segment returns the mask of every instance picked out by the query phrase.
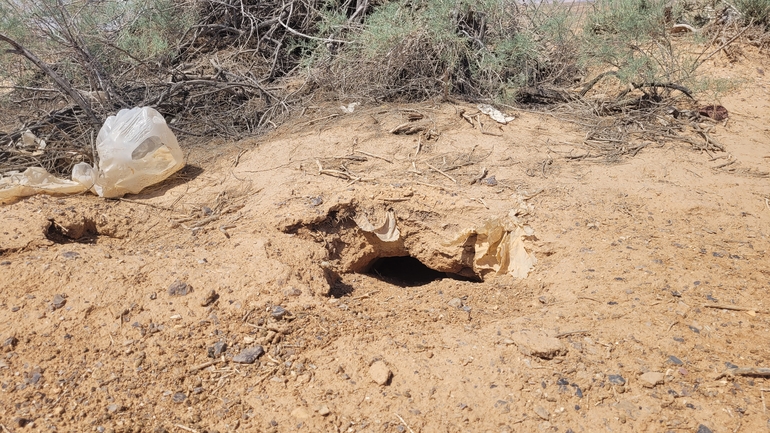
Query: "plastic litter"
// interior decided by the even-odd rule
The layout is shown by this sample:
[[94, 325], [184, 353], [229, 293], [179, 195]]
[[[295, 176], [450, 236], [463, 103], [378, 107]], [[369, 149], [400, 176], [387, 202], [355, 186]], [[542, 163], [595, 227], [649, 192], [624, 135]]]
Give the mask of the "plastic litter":
[[506, 124], [514, 120], [516, 118], [512, 116], [507, 116], [492, 106], [487, 104], [480, 104], [476, 107], [483, 113], [487, 115], [491, 118], [497, 122], [502, 124]]
[[382, 242], [394, 242], [399, 239], [400, 233], [396, 225], [396, 220], [393, 211], [388, 211], [384, 222], [380, 226], [376, 227], [372, 224], [364, 214], [357, 214], [354, 220], [359, 228], [364, 231], [374, 233]]
[[466, 230], [449, 246], [463, 246], [471, 236], [476, 236], [475, 245], [475, 253], [473, 261], [474, 271], [482, 275], [493, 272], [498, 275], [508, 275], [518, 278], [526, 278], [528, 274], [537, 261], [534, 255], [526, 251], [524, 244], [524, 237], [534, 235], [534, 230], [529, 226], [521, 225], [512, 218], [507, 217], [488, 220], [481, 226]]
[[[136, 194], [145, 188], [164, 180], [184, 166], [183, 153], [175, 137], [161, 115], [154, 109], [147, 107], [139, 107], [120, 111], [106, 120], [97, 137], [96, 146], [99, 162], [95, 168], [85, 163], [79, 163], [73, 167], [72, 180], [61, 179], [38, 167], [31, 167], [21, 173], [13, 173], [0, 179], [0, 204], [6, 204], [19, 198], [41, 193], [56, 195], [77, 194], [89, 190], [102, 197], [111, 198], [120, 197], [128, 193]], [[42, 149], [46, 142], [38, 139], [31, 132], [22, 136], [24, 144]]]
[[79, 182], [100, 196], [108, 198], [121, 197], [127, 193], [136, 194], [146, 187], [161, 182], [184, 166], [183, 153], [174, 135], [161, 115], [154, 109], [147, 107], [138, 107], [128, 110], [120, 110], [116, 116], [111, 116], [106, 120], [97, 137], [96, 144], [99, 162], [96, 168], [84, 163], [77, 164], [73, 169], [72, 179]]
[[31, 167], [20, 173], [15, 173], [0, 179], [0, 204], [4, 204], [9, 203], [19, 198], [34, 195], [40, 193], [45, 193], [54, 195], [75, 194], [84, 192], [86, 188], [78, 182], [59, 178], [49, 173], [45, 169], [38, 167]]

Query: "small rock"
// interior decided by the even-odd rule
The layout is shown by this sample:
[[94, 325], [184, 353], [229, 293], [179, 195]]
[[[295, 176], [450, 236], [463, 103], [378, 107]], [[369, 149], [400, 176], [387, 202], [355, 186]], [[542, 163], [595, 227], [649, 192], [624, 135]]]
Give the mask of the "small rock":
[[485, 178], [480, 181], [481, 184], [488, 186], [496, 186], [498, 183], [494, 175]]
[[192, 292], [193, 292], [193, 288], [188, 284], [179, 280], [175, 280], [168, 288], [168, 294], [171, 296], [184, 296]]
[[0, 261], [0, 266], [6, 266], [11, 264], [13, 262], [6, 260], [1, 262]]
[[320, 196], [315, 197], [311, 198], [310, 203], [310, 205], [315, 207], [320, 205], [323, 204], [323, 198]]
[[233, 357], [233, 362], [237, 363], [246, 364], [253, 364], [264, 352], [263, 347], [258, 345], [253, 347], [247, 348], [243, 350], [237, 355]]
[[59, 416], [63, 414], [64, 412], [64, 408], [60, 406], [58, 406], [54, 408], [53, 413], [55, 416]]
[[319, 407], [318, 411], [319, 415], [324, 416], [326, 416], [330, 414], [331, 412], [327, 405], [323, 405]]
[[702, 424], [700, 424], [697, 429], [696, 433], [713, 433], [711, 429], [706, 426]]
[[59, 309], [63, 307], [66, 303], [66, 295], [62, 294], [56, 294], [53, 299], [52, 304], [52, 305], [54, 309]]
[[311, 414], [306, 408], [302, 407], [298, 407], [291, 412], [291, 416], [298, 419], [309, 419], [311, 416]]
[[550, 359], [567, 353], [567, 349], [559, 339], [553, 337], [549, 337], [539, 332], [525, 330], [514, 334], [511, 337], [517, 346], [520, 352], [526, 355], [539, 357], [545, 359]]
[[639, 379], [643, 386], [650, 388], [655, 387], [656, 385], [664, 383], [665, 377], [664, 373], [656, 372], [648, 372], [641, 375]]
[[450, 306], [456, 308], [461, 308], [463, 305], [463, 301], [459, 298], [454, 298], [447, 302], [447, 304]]
[[219, 297], [217, 293], [212, 289], [211, 289], [204, 298], [201, 302], [200, 304], [202, 307], [206, 307], [214, 303]]
[[121, 411], [123, 408], [121, 405], [112, 403], [114, 404], [107, 405], [107, 412], [113, 414], [111, 413], [116, 413]]
[[223, 341], [217, 341], [213, 346], [209, 347], [209, 358], [219, 358], [227, 349], [227, 345], [228, 344]]
[[546, 409], [541, 406], [535, 406], [534, 411], [538, 416], [544, 420], [549, 420], [550, 416], [550, 414]]
[[683, 362], [678, 358], [672, 355], [668, 357], [668, 361], [675, 365], [683, 365]]
[[185, 401], [187, 397], [183, 392], [177, 392], [173, 395], [172, 400], [175, 403], [181, 403]]
[[23, 427], [27, 426], [32, 423], [32, 420], [20, 417], [21, 418], [18, 418], [14, 419], [14, 423], [19, 427], [23, 428]]
[[18, 339], [14, 336], [9, 336], [3, 343], [3, 347], [9, 348], [10, 349], [14, 349], [15, 347], [18, 343]]
[[369, 374], [372, 380], [376, 383], [382, 386], [387, 385], [390, 381], [392, 377], [392, 372], [383, 361], [376, 361], [370, 366], [369, 370]]
[[62, 257], [66, 259], [76, 259], [80, 257], [80, 254], [76, 252], [72, 251], [66, 251], [61, 254]]
[[271, 315], [274, 319], [279, 320], [283, 319], [286, 316], [290, 314], [286, 309], [281, 306], [275, 305], [277, 306], [273, 306], [271, 311]]
[[616, 385], [625, 385], [626, 381], [621, 375], [608, 375], [608, 380], [611, 384]]
[[157, 294], [158, 293], [154, 292], [150, 294], [149, 297], [150, 300], [156, 300], [157, 298]]

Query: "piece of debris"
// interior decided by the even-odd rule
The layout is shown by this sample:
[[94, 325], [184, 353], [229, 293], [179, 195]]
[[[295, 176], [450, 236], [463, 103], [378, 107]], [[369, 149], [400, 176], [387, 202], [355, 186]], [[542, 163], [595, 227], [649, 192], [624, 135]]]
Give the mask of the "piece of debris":
[[648, 372], [643, 374], [638, 378], [644, 387], [652, 388], [660, 384], [664, 383], [665, 377], [664, 373], [656, 372]]
[[729, 115], [728, 110], [724, 107], [720, 105], [707, 105], [699, 108], [698, 113], [703, 116], [708, 117], [712, 119], [717, 121], [721, 121], [727, 119]]
[[526, 330], [512, 334], [511, 338], [517, 346], [520, 352], [529, 356], [534, 356], [545, 359], [551, 359], [558, 356], [567, 354], [567, 349], [561, 341], [554, 337], [550, 337], [542, 333]]
[[247, 348], [242, 351], [237, 355], [233, 357], [232, 361], [236, 363], [247, 364], [253, 364], [263, 353], [264, 355], [264, 350], [262, 346], [255, 346], [253, 347]]
[[371, 365], [369, 370], [369, 374], [372, 380], [376, 383], [382, 386], [389, 384], [392, 377], [392, 372], [383, 361], [376, 361]]
[[184, 296], [188, 294], [193, 292], [193, 288], [188, 284], [179, 280], [175, 280], [168, 288], [168, 294], [171, 296]]
[[516, 119], [512, 116], [507, 116], [497, 109], [490, 105], [486, 104], [479, 104], [477, 107], [481, 112], [487, 115], [491, 118], [497, 122], [502, 124], [506, 124]]
[[384, 222], [376, 228], [363, 213], [357, 214], [354, 219], [355, 222], [360, 229], [366, 232], [370, 232], [376, 235], [382, 242], [394, 242], [399, 239], [400, 233], [396, 225], [396, 219], [393, 211], [388, 211]]

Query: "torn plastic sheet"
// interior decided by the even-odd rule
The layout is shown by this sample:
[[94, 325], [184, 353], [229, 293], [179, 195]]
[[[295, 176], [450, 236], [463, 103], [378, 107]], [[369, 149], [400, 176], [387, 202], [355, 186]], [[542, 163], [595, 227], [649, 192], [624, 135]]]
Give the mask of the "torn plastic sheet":
[[518, 278], [525, 278], [537, 262], [535, 256], [531, 253], [527, 252], [524, 246], [524, 237], [533, 235], [534, 231], [530, 226], [521, 225], [511, 218], [495, 218], [487, 221], [477, 228], [465, 230], [450, 246], [460, 247], [466, 244], [469, 238], [475, 235], [475, 254], [473, 260], [474, 271], [480, 275], [492, 272], [498, 275], [508, 275]]
[[25, 197], [41, 193], [55, 195], [76, 194], [85, 192], [87, 187], [78, 182], [59, 178], [49, 173], [45, 169], [38, 167], [31, 167], [20, 173], [15, 173], [4, 177], [0, 179], [0, 204], [4, 204], [9, 203], [21, 197]]
[[506, 124], [514, 120], [516, 118], [512, 116], [507, 116], [492, 106], [487, 104], [480, 104], [476, 107], [483, 113], [487, 115], [491, 118], [497, 122], [502, 124]]
[[388, 211], [384, 222], [376, 228], [363, 213], [359, 214], [353, 219], [361, 230], [375, 234], [378, 238], [384, 242], [394, 242], [399, 239], [400, 233], [396, 225], [396, 219], [393, 211]]

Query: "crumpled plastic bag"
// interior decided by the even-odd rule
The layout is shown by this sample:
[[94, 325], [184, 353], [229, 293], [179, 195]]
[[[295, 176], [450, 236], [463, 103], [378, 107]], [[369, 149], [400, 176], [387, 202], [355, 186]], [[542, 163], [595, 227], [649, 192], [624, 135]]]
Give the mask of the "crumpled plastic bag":
[[363, 213], [360, 213], [355, 216], [354, 220], [359, 228], [364, 231], [374, 233], [382, 242], [394, 242], [399, 239], [400, 233], [396, 225], [396, 219], [393, 211], [388, 211], [384, 222], [376, 228]]
[[497, 109], [490, 105], [486, 104], [479, 104], [478, 109], [483, 113], [487, 115], [491, 118], [497, 122], [502, 124], [506, 124], [516, 119], [512, 116], [507, 116]]
[[76, 194], [84, 192], [87, 188], [78, 182], [58, 178], [40, 167], [30, 167], [23, 172], [0, 178], [0, 204], [4, 204], [9, 203], [19, 198], [34, 195], [39, 193], [58, 194]]
[[108, 198], [121, 197], [127, 193], [136, 194], [146, 187], [161, 182], [184, 166], [184, 156], [176, 138], [161, 115], [154, 109], [147, 107], [119, 110], [116, 116], [111, 116], [106, 120], [97, 137], [96, 144], [99, 162], [95, 168], [85, 163], [79, 163], [73, 169], [72, 178], [100, 196]]
[[[147, 107], [120, 110], [106, 120], [97, 137], [96, 145], [99, 161], [97, 167], [92, 167], [86, 163], [79, 163], [73, 167], [72, 181], [59, 178], [38, 167], [31, 167], [21, 173], [16, 173], [0, 178], [0, 204], [9, 203], [19, 198], [40, 193], [59, 195], [75, 194], [90, 190], [99, 196], [109, 198], [120, 197], [127, 193], [137, 193], [146, 187], [161, 182], [184, 166], [184, 156], [176, 138], [161, 115], [154, 109]], [[25, 144], [33, 143], [40, 149], [45, 148], [45, 141], [39, 140], [31, 133], [22, 136]]]
[[458, 236], [459, 237], [448, 246], [463, 246], [471, 236], [475, 235], [475, 253], [473, 261], [474, 271], [481, 275], [492, 273], [499, 275], [508, 275], [518, 278], [525, 278], [537, 262], [534, 254], [527, 252], [524, 246], [524, 237], [533, 235], [534, 231], [531, 227], [521, 225], [512, 218], [496, 218], [487, 221], [481, 226], [466, 230]]

